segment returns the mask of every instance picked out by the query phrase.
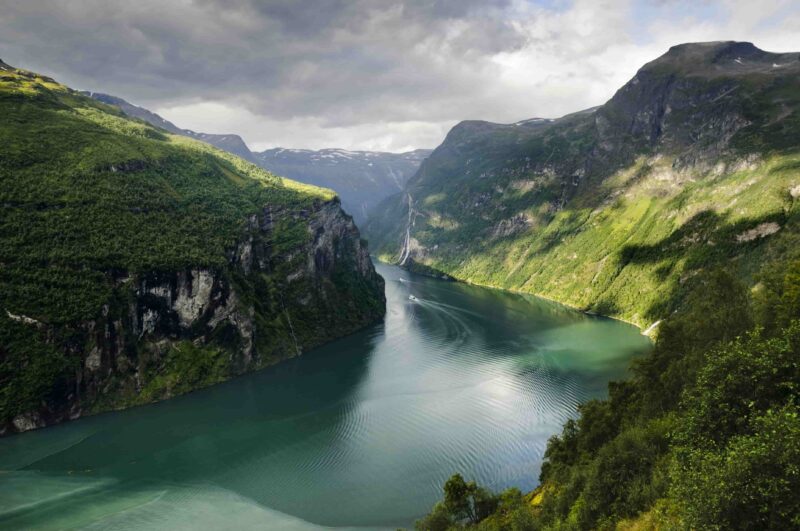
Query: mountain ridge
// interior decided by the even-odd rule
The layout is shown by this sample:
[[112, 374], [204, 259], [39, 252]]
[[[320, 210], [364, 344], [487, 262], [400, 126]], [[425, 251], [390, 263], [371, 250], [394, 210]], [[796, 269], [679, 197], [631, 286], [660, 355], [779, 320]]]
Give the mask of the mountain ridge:
[[132, 104], [121, 98], [102, 93], [83, 91], [86, 95], [104, 103], [118, 107], [127, 114], [173, 133], [205, 142], [252, 162], [271, 172], [302, 182], [335, 190], [340, 196], [345, 210], [353, 216], [359, 225], [365, 221], [369, 212], [383, 199], [396, 191], [402, 190], [406, 180], [414, 173], [421, 162], [432, 150], [418, 149], [400, 153], [369, 151], [350, 151], [338, 148], [327, 148], [316, 150], [284, 148], [272, 148], [259, 152], [253, 152], [238, 134], [209, 134], [181, 128], [148, 109]]
[[588, 112], [574, 113], [535, 129], [466, 121], [454, 127], [400, 194], [384, 201], [366, 227], [367, 236], [382, 258], [421, 272], [546, 297], [586, 311], [629, 320], [654, 336], [653, 350], [632, 362], [629, 378], [609, 383], [607, 399], [584, 401], [559, 434], [549, 438], [537, 489], [525, 495], [514, 487], [495, 494], [456, 473], [444, 485], [443, 499], [414, 528], [421, 529], [791, 529], [800, 523], [798, 456], [800, 425], [797, 392], [800, 387], [800, 131], [800, 53], [770, 54], [749, 43], [723, 42], [680, 45], [642, 67], [606, 104]]
[[403, 189], [407, 180], [411, 177], [425, 158], [430, 154], [431, 150], [419, 149], [402, 153], [355, 151], [332, 148], [317, 150], [305, 150], [281, 148], [273, 148], [254, 155], [259, 164], [273, 172], [311, 184], [334, 189], [340, 194], [344, 208], [353, 216], [359, 226], [366, 220], [370, 212], [386, 197]]

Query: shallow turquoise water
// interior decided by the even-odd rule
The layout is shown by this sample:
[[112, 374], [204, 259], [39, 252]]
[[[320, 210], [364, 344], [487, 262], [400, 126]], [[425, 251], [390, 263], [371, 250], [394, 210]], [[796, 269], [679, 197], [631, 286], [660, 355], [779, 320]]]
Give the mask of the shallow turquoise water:
[[318, 526], [381, 528], [409, 526], [439, 498], [442, 483], [455, 471], [496, 489], [512, 485], [527, 489], [535, 487], [546, 442], [584, 399], [605, 395], [608, 380], [624, 377], [630, 358], [649, 349], [649, 343], [634, 327], [607, 319], [591, 317], [539, 299], [415, 276], [391, 266], [377, 266], [386, 280], [387, 316], [384, 323], [258, 373], [161, 403], [85, 419], [0, 440], [0, 528], [190, 529], [306, 529]]

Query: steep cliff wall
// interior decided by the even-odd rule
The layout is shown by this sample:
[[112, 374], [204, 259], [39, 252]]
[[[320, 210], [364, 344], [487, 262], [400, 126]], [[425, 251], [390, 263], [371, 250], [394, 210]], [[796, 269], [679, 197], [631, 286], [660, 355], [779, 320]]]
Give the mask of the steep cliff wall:
[[[354, 331], [381, 318], [384, 312], [383, 279], [377, 275], [352, 219], [343, 213], [337, 200], [318, 201], [305, 210], [266, 205], [259, 214], [250, 215], [244, 237], [231, 249], [225, 268], [194, 268], [129, 274], [123, 271], [108, 271], [108, 278], [113, 284], [112, 296], [94, 319], [58, 326], [47, 325], [32, 318], [7, 312], [2, 318], [38, 336], [45, 345], [68, 356], [73, 369], [64, 374], [37, 407], [18, 413], [0, 425], [0, 434], [27, 430], [93, 413], [172, 397], [297, 355], [318, 344]], [[299, 226], [306, 236], [301, 245], [282, 246], [278, 235], [283, 226]]]

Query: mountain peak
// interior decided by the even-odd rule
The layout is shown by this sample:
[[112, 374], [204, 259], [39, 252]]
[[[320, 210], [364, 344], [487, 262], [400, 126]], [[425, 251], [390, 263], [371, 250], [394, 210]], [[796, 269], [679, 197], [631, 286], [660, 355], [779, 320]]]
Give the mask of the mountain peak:
[[685, 75], [698, 75], [712, 77], [722, 75], [732, 75], [737, 76], [753, 74], [785, 73], [786, 68], [800, 69], [800, 53], [772, 53], [760, 49], [750, 42], [728, 41], [689, 43], [672, 46], [666, 53], [642, 67], [639, 72], [660, 73], [677, 73]]
[[752, 42], [728, 41], [711, 41], [709, 42], [703, 42], [685, 43], [677, 45], [671, 47], [665, 55], [669, 57], [706, 58], [710, 58], [715, 59], [728, 56], [738, 56], [743, 57], [768, 53], [756, 47]]

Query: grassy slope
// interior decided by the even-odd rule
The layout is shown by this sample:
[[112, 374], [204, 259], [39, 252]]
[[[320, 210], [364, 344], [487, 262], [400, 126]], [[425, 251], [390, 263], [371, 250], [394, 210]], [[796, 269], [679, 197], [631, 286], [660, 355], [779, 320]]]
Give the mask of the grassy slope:
[[224, 265], [226, 251], [242, 233], [247, 216], [268, 203], [299, 206], [320, 199], [334, 198], [330, 191], [282, 179], [204, 143], [164, 133], [145, 124], [127, 118], [114, 108], [99, 104], [45, 78], [19, 71], [0, 73], [0, 145], [3, 153], [0, 159], [0, 201], [5, 209], [0, 228], [0, 272], [4, 309], [50, 323], [91, 317], [108, 295], [98, 273], [115, 268], [132, 272]]
[[[607, 104], [600, 109], [533, 126], [503, 126], [470, 122], [456, 126], [407, 187], [414, 200], [414, 266], [440, 271], [465, 281], [538, 294], [576, 306], [623, 318], [645, 327], [672, 312], [682, 298], [685, 280], [705, 268], [732, 263], [743, 278], [751, 278], [756, 264], [768, 255], [778, 255], [795, 245], [798, 225], [796, 199], [789, 192], [800, 184], [800, 151], [796, 140], [800, 134], [800, 78], [797, 74], [797, 53], [777, 61], [792, 60], [791, 71], [771, 68], [772, 59], [753, 58], [754, 68], [739, 71], [717, 64], [692, 50], [672, 53], [648, 65]], [[384, 215], [371, 221], [366, 231], [383, 260], [397, 260], [408, 213], [404, 196], [384, 204]], [[736, 237], [769, 221], [782, 227], [776, 234], [743, 242]], [[658, 111], [661, 98], [672, 105], [660, 123], [646, 123]], [[729, 139], [727, 119], [747, 122]]]
[[[581, 206], [579, 198], [568, 208], [555, 214], [543, 228], [499, 240], [471, 244], [469, 252], [443, 253], [426, 264], [460, 279], [481, 284], [539, 294], [576, 306], [627, 319], [644, 327], [675, 309], [669, 306], [684, 277], [704, 268], [734, 261], [744, 277], [750, 277], [755, 267], [771, 249], [790, 247], [797, 241], [797, 202], [787, 191], [799, 183], [800, 155], [775, 155], [756, 167], [712, 177], [704, 176], [678, 186], [666, 185], [659, 177], [669, 173], [669, 161], [663, 159], [646, 169], [644, 160], [614, 175], [605, 183], [614, 199], [601, 207]], [[769, 238], [770, 246], [761, 237], [749, 242], [738, 242], [737, 237], [765, 222], [778, 222], [784, 229]], [[441, 236], [418, 231], [414, 234], [422, 241], [435, 241], [443, 247]], [[425, 209], [429, 220], [435, 210]], [[458, 247], [464, 241], [459, 238], [454, 245]]]

